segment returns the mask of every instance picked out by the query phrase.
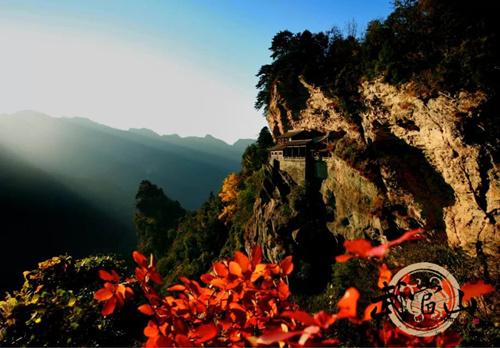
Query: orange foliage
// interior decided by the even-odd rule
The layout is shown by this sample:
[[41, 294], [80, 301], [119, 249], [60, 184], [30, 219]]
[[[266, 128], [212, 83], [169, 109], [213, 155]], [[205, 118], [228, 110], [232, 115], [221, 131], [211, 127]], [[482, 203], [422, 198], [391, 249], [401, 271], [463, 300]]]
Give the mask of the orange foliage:
[[99, 290], [95, 293], [94, 298], [99, 301], [104, 301], [105, 303], [102, 310], [102, 315], [105, 316], [109, 315], [113, 313], [116, 307], [121, 307], [126, 299], [130, 299], [132, 297], [133, 293], [131, 288], [127, 287], [123, 284], [120, 284], [120, 280], [118, 275], [113, 269], [110, 274], [109, 272], [103, 270], [99, 270], [98, 274], [101, 279], [106, 281], [103, 288]]
[[[132, 295], [131, 289], [124, 285], [129, 282], [138, 281], [148, 303], [138, 306], [139, 311], [151, 318], [143, 331], [146, 338], [145, 347], [229, 346], [233, 347], [256, 346], [331, 346], [341, 344], [337, 339], [329, 338], [329, 329], [339, 320], [346, 319], [358, 325], [371, 320], [373, 315], [382, 312], [382, 302], [372, 303], [365, 308], [361, 318], [357, 316], [360, 293], [354, 287], [349, 288], [337, 304], [338, 313], [331, 315], [322, 310], [313, 316], [287, 300], [290, 294], [286, 278], [293, 270], [292, 257], [288, 256], [280, 264], [262, 263], [263, 254], [260, 246], [254, 246], [249, 256], [237, 251], [234, 257], [214, 263], [209, 273], [201, 275], [201, 283], [179, 276], [181, 283], [167, 289], [175, 294], [161, 298], [150, 282], [161, 283], [161, 277], [156, 271], [156, 261], [152, 256], [148, 259], [137, 251], [133, 253], [134, 260], [140, 265], [136, 269], [136, 278], [121, 285], [116, 272], [99, 271], [99, 276], [106, 282], [103, 288], [96, 292], [95, 298], [100, 301], [106, 301], [101, 314], [109, 315]], [[366, 334], [374, 346], [437, 346], [444, 347], [457, 345], [461, 338], [457, 333], [448, 330], [435, 337], [417, 337], [406, 334], [391, 323], [385, 322], [382, 329], [370, 328]], [[422, 230], [407, 231], [395, 241], [373, 248], [367, 240], [347, 241], [345, 245], [347, 254], [337, 258], [342, 262], [354, 257], [362, 258], [375, 257], [383, 258], [388, 249], [392, 246], [415, 238]], [[482, 281], [463, 285], [464, 300], [492, 292], [494, 287]], [[379, 288], [390, 281], [392, 274], [385, 263], [379, 266]]]
[[460, 290], [464, 293], [462, 301], [469, 302], [471, 298], [480, 296], [488, 294], [494, 291], [496, 289], [490, 284], [486, 284], [484, 280], [475, 281], [469, 282], [463, 285]]
[[369, 241], [365, 239], [350, 240], [344, 241], [344, 246], [346, 250], [346, 254], [335, 257], [337, 262], [345, 262], [352, 258], [363, 258], [376, 257], [382, 260], [390, 248], [395, 245], [400, 244], [405, 241], [410, 240], [415, 240], [421, 238], [414, 235], [422, 233], [425, 231], [422, 229], [417, 229], [405, 232], [402, 236], [390, 242], [380, 245], [376, 247], [372, 247]]
[[226, 204], [222, 212], [219, 216], [220, 220], [226, 217], [230, 218], [236, 210], [236, 202], [239, 190], [238, 185], [239, 185], [240, 177], [237, 173], [233, 173], [224, 179], [224, 180], [221, 192], [220, 191], [219, 196], [222, 202]]
[[381, 265], [379, 269], [379, 274], [378, 287], [381, 289], [385, 287], [385, 286], [389, 284], [392, 277], [392, 273], [388, 268], [386, 264], [385, 263]]

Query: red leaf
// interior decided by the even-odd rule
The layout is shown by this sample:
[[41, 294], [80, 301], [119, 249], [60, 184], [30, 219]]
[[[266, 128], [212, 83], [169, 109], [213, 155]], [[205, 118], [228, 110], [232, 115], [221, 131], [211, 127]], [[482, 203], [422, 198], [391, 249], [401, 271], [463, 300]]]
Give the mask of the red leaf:
[[306, 343], [310, 336], [317, 334], [320, 330], [321, 329], [317, 326], [309, 326], [303, 330], [303, 333], [298, 342], [298, 344], [302, 346]]
[[358, 240], [346, 241], [344, 242], [344, 246], [346, 250], [346, 252], [351, 253], [352, 253], [356, 256], [362, 257], [366, 257], [367, 253], [372, 249], [370, 242], [365, 239], [356, 239]]
[[156, 335], [158, 336], [150, 337], [148, 340], [145, 344], [144, 347], [171, 347], [173, 346], [172, 341], [168, 338], [162, 335]]
[[119, 282], [120, 281], [120, 277], [119, 276], [116, 272], [115, 270], [111, 270], [111, 274], [115, 282]]
[[420, 237], [415, 237], [416, 234], [419, 234], [424, 232], [424, 230], [422, 229], [417, 229], [413, 230], [410, 230], [406, 232], [400, 237], [388, 243], [390, 247], [391, 246], [396, 245], [408, 240], [417, 240], [422, 238]]
[[375, 257], [379, 257], [377, 258], [383, 259], [385, 255], [388, 251], [390, 247], [390, 244], [382, 244], [369, 250], [366, 256]]
[[117, 301], [118, 306], [121, 307], [123, 304], [125, 299], [129, 299], [133, 296], [133, 292], [131, 288], [124, 286], [126, 285], [120, 284], [119, 284], [116, 289]]
[[107, 301], [104, 305], [101, 313], [102, 313], [103, 316], [105, 316], [109, 315], [113, 313], [116, 307], [116, 297], [113, 296], [108, 300]]
[[374, 309], [376, 309], [375, 313], [380, 313], [382, 310], [382, 301], [378, 301], [380, 302], [370, 304], [365, 308], [364, 315], [362, 319], [362, 321], [368, 321], [373, 320], [372, 316], [371, 314]]
[[229, 264], [229, 273], [234, 275], [238, 277], [241, 277], [242, 275], [242, 270], [239, 264], [233, 261], [232, 260]]
[[254, 267], [262, 262], [262, 256], [263, 256], [261, 247], [259, 245], [255, 245], [252, 247], [251, 256], [251, 262]]
[[127, 287], [125, 289], [125, 299], [129, 299], [132, 298], [133, 294], [133, 290], [131, 288]]
[[255, 267], [254, 271], [251, 276], [250, 279], [251, 282], [254, 282], [262, 276], [264, 275], [267, 268], [267, 265], [265, 264], [257, 264]]
[[106, 301], [113, 297], [113, 292], [105, 288], [102, 288], [95, 293], [94, 296], [95, 299], [101, 301]]
[[463, 285], [460, 290], [464, 292], [463, 301], [467, 302], [471, 300], [471, 298], [480, 296], [488, 294], [494, 291], [496, 289], [490, 284], [486, 284], [484, 280], [479, 280], [477, 281], [469, 282]]
[[279, 265], [272, 263], [268, 264], [267, 265], [267, 269], [273, 274], [278, 274], [280, 273], [280, 269]]
[[384, 288], [384, 283], [385, 281], [388, 285], [389, 284], [392, 276], [392, 272], [388, 269], [387, 265], [385, 263], [380, 267], [379, 271], [379, 275], [378, 286], [380, 289]]
[[150, 320], [147, 325], [144, 329], [143, 332], [146, 337], [154, 337], [158, 335], [159, 334], [159, 330], [157, 324], [152, 320]]
[[177, 285], [172, 286], [167, 289], [169, 291], [184, 291], [188, 288], [185, 285], [179, 284]]
[[110, 291], [114, 293], [116, 289], [116, 286], [114, 284], [107, 282], [104, 284], [104, 288], [105, 288]]
[[294, 320], [302, 323], [306, 325], [317, 325], [317, 323], [313, 316], [306, 312], [302, 311], [286, 311], [282, 313], [282, 316], [290, 318]]
[[192, 337], [199, 343], [209, 341], [216, 337], [218, 334], [218, 329], [215, 325], [211, 324], [202, 324], [197, 328], [193, 330], [193, 334]]
[[106, 271], [102, 270], [99, 270], [98, 273], [99, 276], [102, 280], [112, 282], [112, 281], [116, 281], [115, 277], [110, 273]]
[[140, 265], [146, 268], [147, 268], [149, 264], [147, 258], [142, 254], [137, 251], [134, 251], [133, 254], [134, 261]]
[[235, 262], [237, 262], [238, 263], [240, 267], [242, 272], [244, 273], [250, 270], [251, 270], [251, 265], [250, 261], [246, 255], [238, 251], [236, 251], [235, 254]]
[[153, 269], [154, 270], [150, 270], [147, 275], [152, 281], [158, 284], [160, 284], [162, 282], [162, 278], [160, 274]]
[[209, 283], [217, 287], [221, 288], [225, 288], [227, 285], [227, 279], [215, 278]]
[[380, 340], [384, 343], [384, 346], [388, 346], [388, 343], [396, 331], [396, 328], [389, 323], [390, 322], [386, 322], [383, 324], [383, 328], [380, 330], [379, 335]]
[[117, 296], [118, 294], [120, 298], [121, 296], [121, 299], [125, 299], [126, 288], [123, 284], [119, 284], [117, 287], [116, 292]]
[[324, 346], [331, 347], [338, 346], [340, 344], [340, 340], [338, 339], [325, 339], [327, 340], [323, 340], [322, 343]]
[[337, 315], [331, 316], [323, 310], [316, 314], [315, 314], [314, 318], [316, 321], [318, 326], [324, 329], [327, 329], [336, 321]]
[[292, 271], [294, 266], [292, 262], [292, 256], [288, 256], [282, 261], [280, 265], [282, 274], [283, 278], [284, 277], [288, 276]]
[[280, 281], [278, 285], [278, 296], [280, 300], [285, 300], [289, 297], [290, 293], [288, 285], [283, 281]]
[[232, 327], [233, 323], [229, 321], [219, 320], [218, 319], [217, 324], [222, 330], [227, 330]]
[[139, 305], [138, 309], [140, 312], [146, 315], [150, 315], [148, 316], [154, 315], [154, 311], [150, 304], [145, 304], [140, 306]]
[[175, 340], [179, 347], [194, 347], [193, 343], [190, 341], [188, 337], [182, 334], [178, 334], [177, 336], [176, 334]]
[[354, 257], [354, 255], [348, 254], [343, 254], [345, 255], [340, 255], [335, 257], [335, 258], [337, 262], [341, 262], [341, 263], [345, 262]]
[[215, 262], [213, 265], [213, 267], [216, 273], [219, 277], [226, 277], [230, 274], [229, 273], [227, 266], [220, 262]]
[[142, 268], [136, 267], [135, 272], [135, 276], [138, 281], [142, 283], [145, 281], [145, 277], [147, 273], [147, 270], [144, 268]]
[[211, 280], [213, 280], [215, 277], [211, 274], [203, 274], [200, 278], [202, 282], [204, 282], [206, 284], [210, 284]]
[[270, 330], [264, 333], [256, 340], [257, 344], [264, 345], [270, 345], [274, 343], [279, 342], [285, 341], [297, 335], [302, 333], [304, 331], [299, 331], [285, 332], [280, 329], [282, 328], [278, 329]]
[[337, 304], [340, 310], [338, 314], [337, 313], [337, 318], [347, 318], [351, 317], [352, 318], [356, 317], [357, 313], [356, 314], [357, 308], [357, 302], [360, 296], [359, 291], [355, 288], [351, 286]]

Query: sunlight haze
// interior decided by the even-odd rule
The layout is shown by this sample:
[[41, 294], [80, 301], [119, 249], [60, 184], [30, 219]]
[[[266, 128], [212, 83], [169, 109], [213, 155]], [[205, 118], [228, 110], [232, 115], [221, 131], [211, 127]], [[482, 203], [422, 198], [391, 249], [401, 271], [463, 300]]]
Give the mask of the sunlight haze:
[[148, 128], [160, 134], [178, 134], [182, 136], [202, 136], [210, 134], [229, 143], [241, 138], [256, 138], [261, 128], [267, 125], [261, 111], [254, 110], [256, 75], [261, 65], [270, 63], [268, 48], [275, 34], [283, 29], [296, 32], [308, 29], [312, 31], [327, 31], [335, 25], [342, 29], [348, 21], [355, 20], [361, 33], [369, 20], [385, 17], [391, 10], [390, 1], [318, 1], [310, 2], [290, 1], [254, 2], [234, 1], [84, 1], [0, 1], [0, 44], [2, 51], [0, 58], [0, 113], [13, 113], [20, 110], [32, 110], [56, 117], [83, 117], [119, 129]]

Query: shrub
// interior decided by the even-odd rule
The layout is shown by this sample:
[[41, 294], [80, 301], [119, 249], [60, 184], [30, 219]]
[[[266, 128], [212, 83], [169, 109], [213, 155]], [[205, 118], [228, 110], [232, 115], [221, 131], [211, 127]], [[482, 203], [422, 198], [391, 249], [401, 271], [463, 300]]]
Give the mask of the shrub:
[[40, 263], [38, 269], [24, 272], [25, 282], [21, 290], [7, 296], [4, 301], [0, 301], [0, 341], [2, 345], [13, 346], [132, 346], [142, 337], [140, 327], [146, 322], [136, 311], [137, 304], [135, 300], [129, 301], [120, 309], [120, 315], [109, 317], [103, 317], [96, 300], [93, 300], [94, 294], [102, 285], [97, 270], [116, 270], [121, 273], [127, 273], [124, 263], [111, 256], [95, 256], [77, 260], [68, 255], [55, 257]]
[[[291, 302], [287, 278], [294, 268], [290, 255], [279, 264], [263, 264], [262, 249], [254, 245], [250, 257], [238, 251], [234, 256], [214, 263], [209, 273], [203, 275], [200, 279], [204, 285], [184, 277], [178, 277], [182, 283], [167, 289], [177, 295], [169, 295], [161, 298], [151, 283], [161, 283], [161, 277], [156, 269], [156, 260], [152, 257], [148, 259], [138, 252], [134, 252], [134, 259], [138, 264], [135, 277], [148, 301], [137, 309], [150, 318], [143, 332], [147, 339], [145, 346], [289, 346], [329, 346], [341, 343], [338, 338], [347, 336], [347, 345], [352, 331], [346, 332], [352, 325], [364, 327], [381, 312], [380, 303], [371, 303], [361, 309], [358, 305], [368, 301], [360, 301], [360, 292], [353, 286], [347, 288], [334, 307], [338, 313], [331, 315], [322, 310], [314, 315], [309, 314], [305, 309]], [[392, 273], [385, 263], [381, 263], [390, 248], [409, 240], [417, 239], [422, 230], [407, 231], [399, 239], [374, 247], [365, 239], [344, 242], [346, 254], [336, 257], [340, 264], [352, 259], [360, 259], [369, 263], [377, 269], [378, 288], [384, 288], [391, 279]], [[406, 334], [387, 321], [379, 326], [369, 328], [364, 342], [376, 346], [453, 346], [459, 344], [461, 337], [450, 329], [434, 337], [417, 337]], [[461, 288], [465, 299], [493, 292], [493, 288], [480, 281], [476, 284], [468, 283]], [[343, 285], [348, 286], [348, 273], [352, 273], [353, 263], [336, 268], [336, 276]], [[103, 289], [118, 289], [118, 284], [113, 284], [108, 281]], [[335, 330], [336, 326], [345, 330]]]

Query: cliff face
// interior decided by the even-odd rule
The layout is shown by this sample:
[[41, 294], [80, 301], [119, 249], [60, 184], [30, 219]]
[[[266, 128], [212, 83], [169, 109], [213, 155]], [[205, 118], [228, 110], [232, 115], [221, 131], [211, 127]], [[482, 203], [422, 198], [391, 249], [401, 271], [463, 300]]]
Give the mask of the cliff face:
[[360, 88], [365, 111], [354, 117], [347, 117], [339, 110], [334, 99], [327, 97], [321, 90], [302, 81], [309, 91], [310, 96], [306, 108], [294, 117], [274, 88], [267, 113], [270, 128], [275, 136], [291, 129], [315, 129], [329, 134], [332, 158], [327, 159], [327, 178], [322, 181], [319, 188], [328, 211], [327, 226], [331, 232], [349, 239], [365, 237], [381, 240], [394, 237], [403, 230], [422, 226], [434, 231], [434, 236], [446, 238], [450, 246], [463, 248], [474, 255], [487, 256], [490, 272], [495, 273], [495, 258], [500, 250], [500, 165], [499, 126], [493, 121], [496, 114], [486, 94], [463, 92], [456, 96], [441, 95], [427, 100], [420, 99], [409, 92], [409, 85], [399, 88], [377, 81], [363, 83]]
[[258, 244], [262, 247], [266, 258], [273, 263], [280, 263], [287, 255], [292, 255], [295, 262], [294, 271], [290, 278], [290, 282], [293, 289], [302, 293], [307, 293], [322, 290], [329, 278], [324, 276], [330, 274], [334, 256], [340, 252], [343, 239], [340, 235], [336, 237], [328, 230], [326, 223], [327, 212], [319, 191], [317, 187], [300, 187], [287, 173], [269, 165], [265, 169], [263, 185], [254, 205], [254, 215], [248, 225], [245, 238], [248, 253], [253, 245]]

